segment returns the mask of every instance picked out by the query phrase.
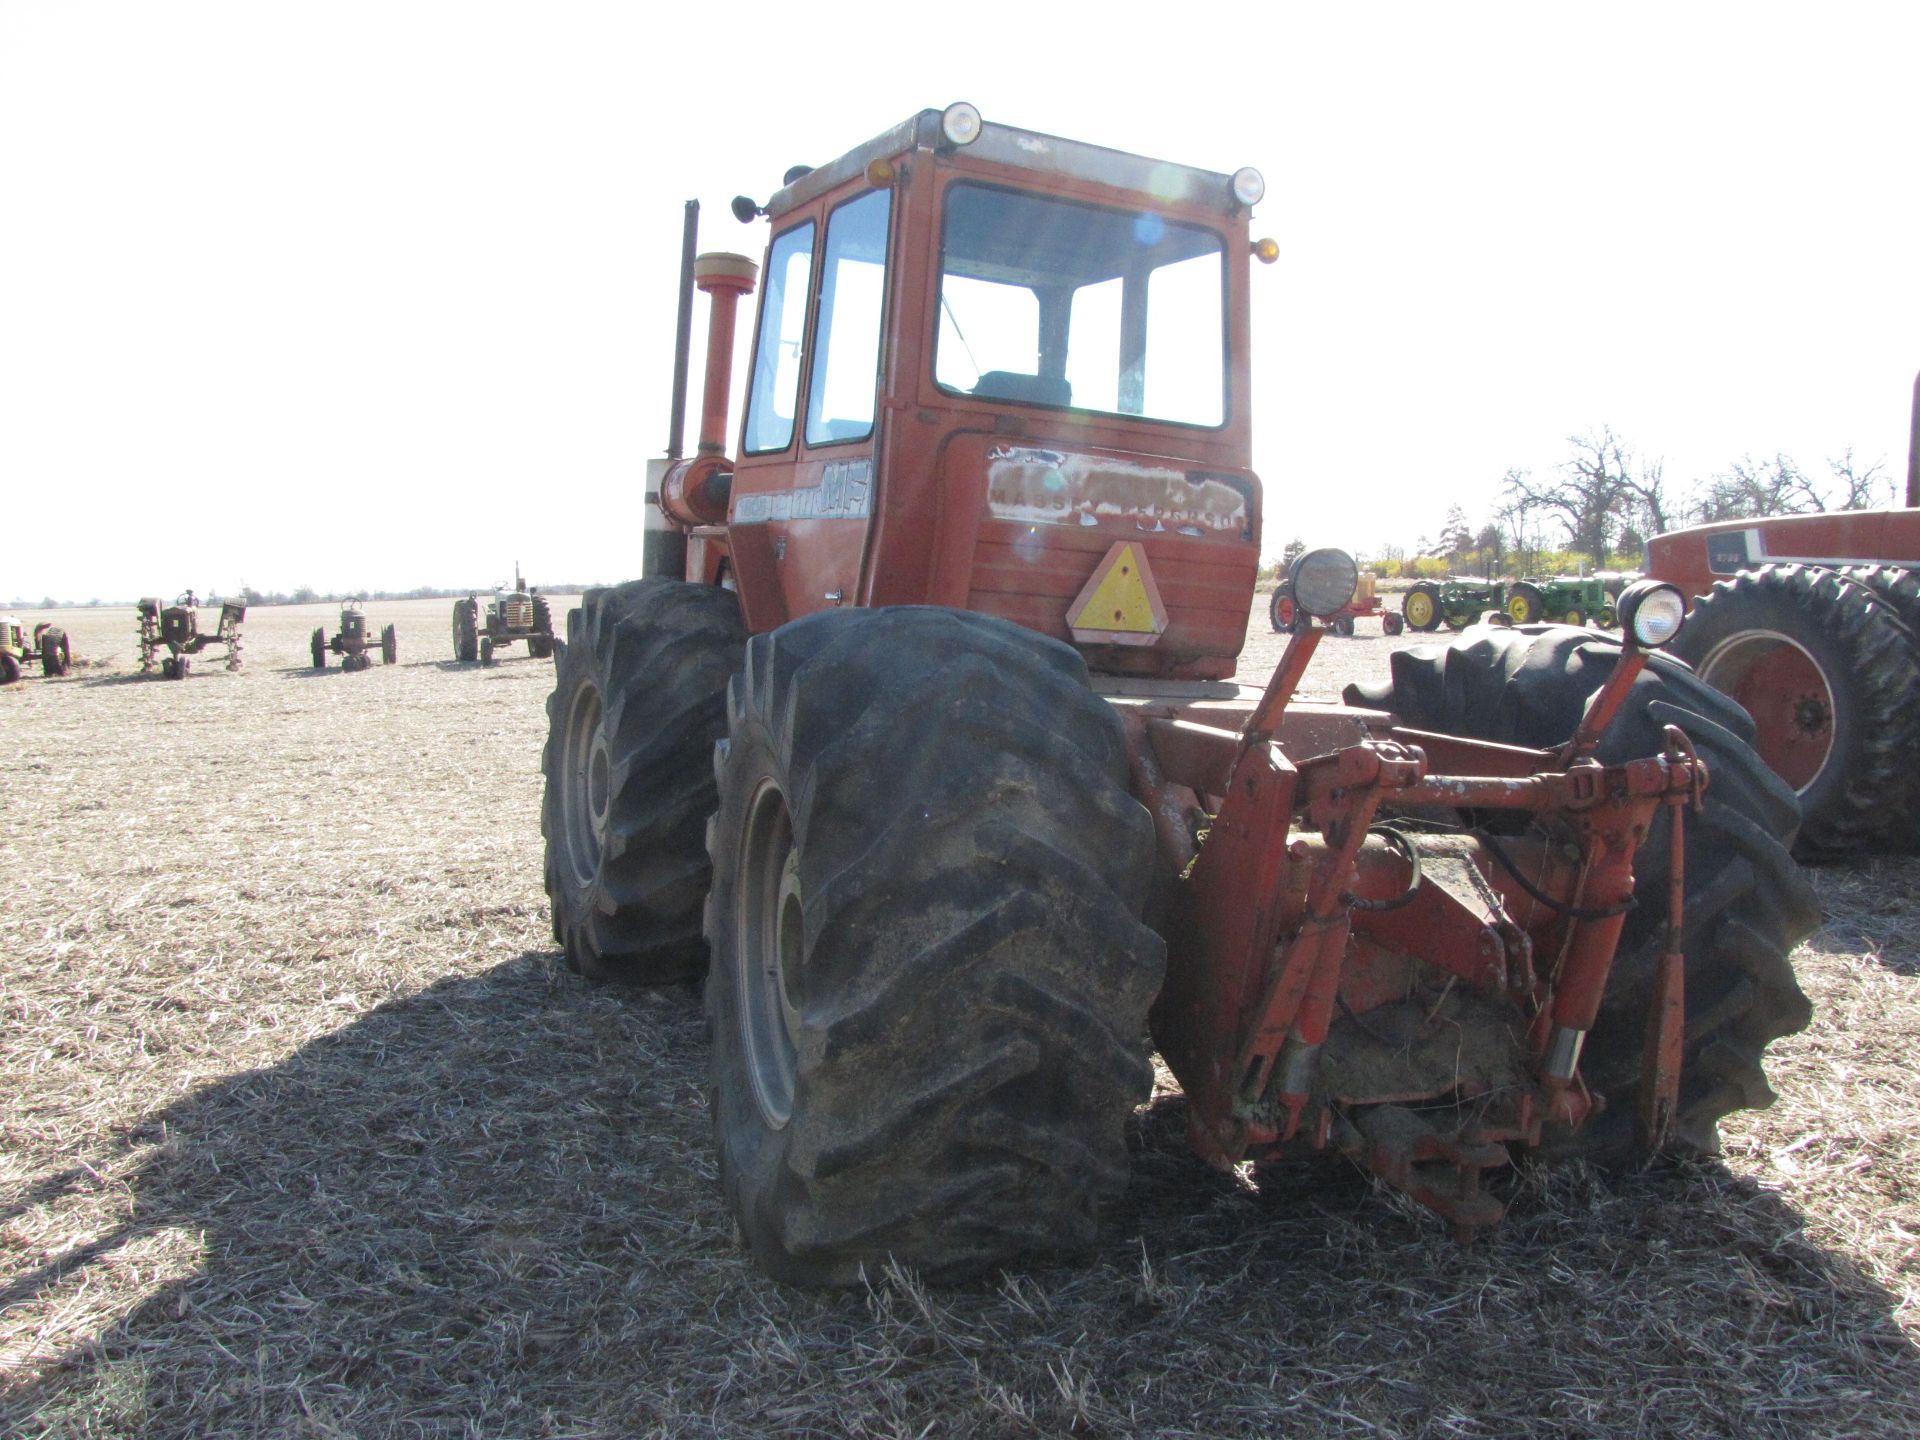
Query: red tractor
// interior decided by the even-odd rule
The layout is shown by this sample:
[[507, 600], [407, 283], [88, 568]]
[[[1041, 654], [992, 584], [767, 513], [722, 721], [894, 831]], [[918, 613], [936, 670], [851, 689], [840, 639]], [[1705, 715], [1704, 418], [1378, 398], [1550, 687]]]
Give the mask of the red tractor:
[[1740, 519], [1665, 533], [1647, 542], [1647, 572], [1696, 598], [1694, 616], [1675, 649], [1705, 680], [1735, 698], [1754, 718], [1758, 753], [1797, 791], [1804, 817], [1798, 848], [1804, 859], [1827, 859], [1878, 846], [1920, 846], [1920, 618], [1920, 381], [1916, 377], [1906, 508]]
[[[553, 929], [569, 963], [590, 978], [659, 984], [705, 975], [717, 1167], [728, 1202], [758, 1263], [800, 1284], [847, 1284], [891, 1257], [942, 1278], [1091, 1245], [1102, 1206], [1126, 1185], [1128, 1120], [1150, 1091], [1155, 1047], [1178, 1079], [1192, 1148], [1217, 1167], [1336, 1150], [1466, 1230], [1496, 1222], [1504, 1204], [1482, 1180], [1524, 1154], [1627, 1161], [1672, 1145], [1709, 1150], [1726, 1111], [1770, 1102], [1760, 1052], [1809, 1017], [1787, 955], [1817, 919], [1809, 887], [1787, 852], [1799, 815], [1792, 794], [1750, 753], [1739, 709], [1657, 654], [1684, 616], [1678, 592], [1653, 584], [1623, 598], [1624, 640], [1566, 627], [1476, 627], [1454, 642], [1394, 653], [1391, 677], [1331, 705], [1293, 695], [1324, 628], [1303, 626], [1262, 691], [1228, 683], [1245, 637], [1259, 559], [1263, 492], [1250, 467], [1249, 260], [1277, 253], [1248, 234], [1261, 177], [1191, 169], [994, 124], [961, 104], [926, 113], [734, 210], [771, 226], [764, 262], [696, 251], [689, 206], [679, 374], [694, 288], [711, 295], [705, 396], [696, 453], [680, 459], [678, 395], [668, 458], [650, 473], [645, 579], [588, 592], [557, 651], [542, 815]], [[1290, 594], [1309, 616], [1341, 614], [1356, 590], [1351, 558], [1316, 550], [1293, 566]], [[764, 275], [737, 454], [725, 455], [735, 304]]]

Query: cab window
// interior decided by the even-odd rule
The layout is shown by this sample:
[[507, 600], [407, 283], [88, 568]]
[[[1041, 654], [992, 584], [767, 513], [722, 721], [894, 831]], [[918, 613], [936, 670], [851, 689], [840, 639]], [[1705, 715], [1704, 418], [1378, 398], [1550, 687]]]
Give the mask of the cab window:
[[871, 191], [838, 207], [829, 217], [821, 270], [821, 297], [805, 434], [809, 447], [861, 439], [872, 434], [876, 406], [891, 192]]
[[1055, 408], [1100, 411], [1202, 426], [1220, 426], [1226, 413], [1226, 273], [1222, 235], [1204, 227], [1172, 220], [1152, 210], [1125, 210], [958, 181], [946, 191], [942, 236], [942, 267], [934, 377], [947, 390], [979, 397]]
[[743, 449], [747, 453], [767, 453], [786, 449], [792, 442], [802, 362], [808, 294], [812, 271], [815, 226], [810, 221], [774, 238], [770, 250], [745, 421]]

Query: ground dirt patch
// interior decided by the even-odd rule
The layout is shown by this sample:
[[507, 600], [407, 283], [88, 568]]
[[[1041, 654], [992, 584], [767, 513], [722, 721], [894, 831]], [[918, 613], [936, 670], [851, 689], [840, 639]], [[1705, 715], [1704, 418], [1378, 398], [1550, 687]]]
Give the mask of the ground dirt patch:
[[[1225, 1180], [1188, 1158], [1179, 1098], [1165, 1087], [1134, 1125], [1134, 1184], [1088, 1268], [1033, 1271], [967, 1290], [932, 1290], [897, 1272], [854, 1294], [816, 1296], [773, 1286], [745, 1262], [714, 1178], [704, 1094], [705, 1028], [693, 993], [596, 991], [557, 967], [541, 892], [538, 764], [551, 666], [517, 657], [489, 670], [450, 664], [449, 601], [368, 606], [373, 624], [397, 623], [402, 665], [351, 675], [305, 669], [306, 637], [335, 607], [255, 611], [241, 673], [205, 664], [183, 683], [133, 679], [132, 612], [62, 612], [88, 669], [0, 692], [9, 766], [0, 803], [0, 1248], [0, 1435], [136, 1436], [1889, 1435], [1920, 1434], [1920, 1160], [1913, 1141], [1920, 1039], [1920, 862], [1888, 858], [1819, 875], [1830, 923], [1797, 957], [1817, 1014], [1811, 1030], [1775, 1048], [1777, 1105], [1729, 1124], [1726, 1159], [1606, 1181], [1579, 1169], [1520, 1178], [1506, 1227], [1464, 1250], [1431, 1217], [1333, 1163]], [[1389, 642], [1366, 620], [1357, 639], [1327, 641], [1305, 688], [1323, 694], [1383, 670]], [[1261, 600], [1248, 667], [1253, 679], [1278, 655]]]

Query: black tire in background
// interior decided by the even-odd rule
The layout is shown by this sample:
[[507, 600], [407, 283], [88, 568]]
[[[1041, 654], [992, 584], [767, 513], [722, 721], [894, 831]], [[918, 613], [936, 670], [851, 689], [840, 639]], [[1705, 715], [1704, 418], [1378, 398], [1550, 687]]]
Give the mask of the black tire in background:
[[388, 624], [382, 631], [380, 647], [384, 666], [397, 663], [397, 633], [394, 625]]
[[[1704, 810], [1685, 821], [1686, 1042], [1674, 1140], [1704, 1154], [1718, 1150], [1718, 1119], [1736, 1108], [1763, 1108], [1775, 1098], [1765, 1079], [1762, 1054], [1770, 1041], [1805, 1028], [1811, 1012], [1788, 957], [1820, 921], [1813, 889], [1789, 852], [1800, 814], [1792, 791], [1762, 763], [1749, 744], [1752, 722], [1738, 706], [1662, 655], [1654, 655], [1603, 740], [1598, 757], [1611, 763], [1660, 752], [1665, 724], [1685, 731], [1710, 770]], [[1452, 644], [1413, 647], [1392, 653], [1390, 683], [1346, 688], [1346, 701], [1391, 709], [1412, 727], [1537, 748], [1558, 745], [1575, 731], [1587, 699], [1612, 671], [1621, 644], [1595, 632], [1547, 626], [1477, 627]], [[1636, 908], [1628, 915], [1600, 1014], [1582, 1053], [1582, 1074], [1609, 1105], [1578, 1132], [1549, 1135], [1544, 1154], [1618, 1164], [1641, 1159], [1632, 1110], [1644, 1049], [1646, 1016], [1663, 947], [1670, 843], [1663, 819], [1636, 856]]]
[[545, 751], [542, 831], [546, 841], [545, 876], [554, 936], [570, 966], [590, 979], [661, 983], [697, 976], [707, 958], [700, 917], [710, 878], [704, 828], [715, 807], [714, 745], [724, 733], [726, 684], [742, 665], [746, 636], [736, 596], [728, 590], [680, 582], [645, 580], [589, 591], [568, 618], [568, 642], [558, 648]]
[[494, 662], [495, 643], [491, 636], [482, 636], [479, 641], [479, 663], [484, 666], [491, 666]]
[[15, 684], [21, 680], [23, 671], [19, 660], [11, 650], [0, 650], [0, 686]]
[[56, 678], [67, 674], [71, 665], [71, 654], [70, 641], [62, 628], [50, 625], [41, 628], [37, 638], [43, 678]]
[[317, 627], [312, 632], [310, 638], [310, 650], [313, 669], [325, 669], [327, 651], [325, 639], [324, 627]]
[[1293, 599], [1291, 583], [1282, 580], [1276, 587], [1270, 599], [1269, 617], [1272, 630], [1277, 633], [1291, 632], [1294, 628], [1297, 614]]
[[470, 663], [478, 658], [478, 645], [477, 602], [471, 598], [456, 601], [453, 611], [453, 646], [456, 661]]
[[1916, 771], [1920, 765], [1920, 656], [1912, 632], [1874, 589], [1848, 583], [1838, 571], [1798, 565], [1770, 565], [1716, 582], [1708, 594], [1698, 598], [1672, 650], [1706, 681], [1739, 701], [1753, 716], [1755, 745], [1762, 758], [1797, 791], [1803, 813], [1798, 852], [1804, 860], [1832, 858], [1909, 837]]
[[1125, 1122], [1151, 1086], [1145, 1018], [1164, 976], [1165, 944], [1139, 920], [1153, 858], [1152, 822], [1130, 792], [1122, 731], [1113, 709], [1089, 692], [1084, 661], [1072, 648], [995, 618], [960, 611], [909, 607], [818, 613], [749, 642], [746, 667], [729, 692], [729, 736], [719, 758], [720, 807], [709, 830], [715, 877], [707, 908], [714, 1123], [726, 1196], [758, 1263], [777, 1278], [807, 1285], [851, 1284], [894, 1259], [941, 1279], [964, 1277], [1025, 1256], [1083, 1253], [1097, 1237], [1099, 1205], [1126, 1185]]

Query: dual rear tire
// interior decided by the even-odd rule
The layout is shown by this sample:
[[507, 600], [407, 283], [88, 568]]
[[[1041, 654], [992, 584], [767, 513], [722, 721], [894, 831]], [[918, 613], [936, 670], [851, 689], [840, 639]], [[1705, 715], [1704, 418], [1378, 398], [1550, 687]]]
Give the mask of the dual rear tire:
[[747, 641], [731, 593], [697, 585], [644, 581], [588, 595], [557, 658], [543, 818], [555, 932], [572, 966], [591, 976], [659, 983], [707, 972], [713, 1118], [723, 1187], [750, 1249], [769, 1274], [801, 1284], [849, 1284], [896, 1258], [942, 1279], [976, 1273], [1023, 1256], [1083, 1252], [1095, 1242], [1099, 1207], [1126, 1184], [1125, 1123], [1151, 1087], [1145, 1016], [1164, 976], [1164, 943], [1139, 919], [1154, 854], [1151, 820], [1130, 794], [1122, 729], [1072, 648], [988, 616], [922, 607], [821, 613]]

